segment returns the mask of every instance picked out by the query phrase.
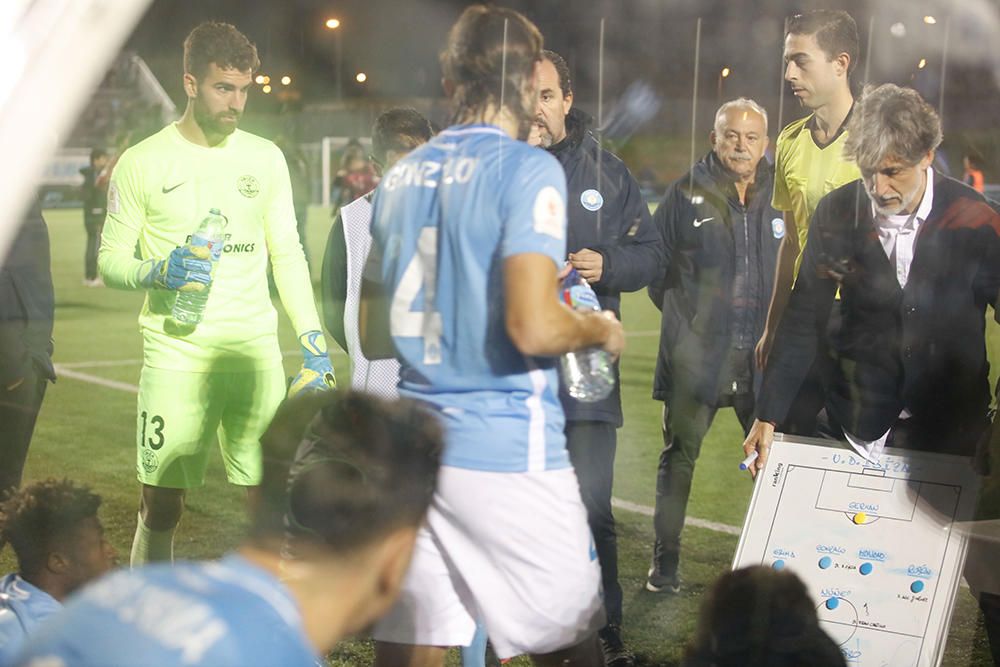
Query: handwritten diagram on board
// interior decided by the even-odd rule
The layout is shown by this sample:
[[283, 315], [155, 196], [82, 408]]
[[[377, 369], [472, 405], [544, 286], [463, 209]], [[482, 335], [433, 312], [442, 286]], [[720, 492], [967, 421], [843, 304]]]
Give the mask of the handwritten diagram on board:
[[835, 443], [777, 435], [765, 469], [757, 479], [733, 568], [759, 564], [793, 571], [803, 579], [815, 602], [823, 629], [839, 644], [849, 664], [858, 667], [932, 667], [940, 663], [966, 550], [966, 538], [954, 525], [970, 516], [975, 498], [975, 476], [966, 457], [886, 449], [877, 466]]

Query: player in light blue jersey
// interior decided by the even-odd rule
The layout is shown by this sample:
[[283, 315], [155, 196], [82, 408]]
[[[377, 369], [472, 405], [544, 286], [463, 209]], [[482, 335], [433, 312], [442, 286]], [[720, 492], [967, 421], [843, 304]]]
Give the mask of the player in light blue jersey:
[[417, 533], [434, 491], [443, 440], [437, 418], [411, 400], [388, 403], [359, 393], [301, 395], [283, 405], [262, 440], [264, 459], [260, 502], [255, 508], [249, 540], [236, 552], [217, 561], [151, 565], [113, 574], [86, 588], [35, 634], [19, 664], [37, 667], [122, 665], [216, 667], [259, 665], [311, 667], [345, 635], [361, 630], [385, 612], [395, 600], [410, 561]]
[[101, 500], [100, 496], [67, 480], [50, 479], [31, 484], [14, 492], [0, 507], [0, 544], [10, 544], [18, 560], [18, 571], [0, 579], [0, 666], [11, 665], [21, 650], [25, 641], [43, 620], [60, 611], [65, 597], [91, 580], [105, 573], [114, 565], [116, 554], [105, 538], [97, 513]]
[[381, 182], [374, 201], [373, 248], [365, 274], [360, 312], [362, 347], [369, 359], [395, 355], [401, 363], [400, 394], [422, 400], [438, 411], [446, 424], [447, 442], [439, 486], [398, 606], [376, 627], [376, 665], [442, 665], [445, 646], [470, 644], [478, 619], [484, 624], [500, 659], [527, 652], [541, 665], [602, 665], [593, 632], [603, 624], [598, 567], [576, 478], [566, 453], [555, 356], [576, 349], [599, 345], [617, 356], [625, 343], [620, 323], [603, 313], [577, 314], [557, 301], [557, 274], [565, 256], [565, 176], [554, 157], [516, 140], [526, 138], [534, 116], [542, 38], [536, 27], [516, 11], [475, 5], [466, 10], [451, 31], [442, 59], [445, 85], [455, 108], [454, 125], [398, 162]]

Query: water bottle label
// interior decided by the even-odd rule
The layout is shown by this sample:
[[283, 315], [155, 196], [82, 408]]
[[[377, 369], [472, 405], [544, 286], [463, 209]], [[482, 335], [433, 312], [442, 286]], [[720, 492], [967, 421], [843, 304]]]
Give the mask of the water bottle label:
[[[190, 245], [192, 249], [197, 248], [206, 248], [213, 262], [218, 261], [221, 256], [224, 244], [220, 239], [214, 239], [203, 236], [199, 234], [195, 234], [190, 241]], [[202, 253], [195, 252], [195, 254], [201, 256]]]
[[596, 295], [592, 289], [586, 285], [578, 284], [570, 287], [568, 303], [575, 309], [584, 310], [600, 310], [600, 305]]

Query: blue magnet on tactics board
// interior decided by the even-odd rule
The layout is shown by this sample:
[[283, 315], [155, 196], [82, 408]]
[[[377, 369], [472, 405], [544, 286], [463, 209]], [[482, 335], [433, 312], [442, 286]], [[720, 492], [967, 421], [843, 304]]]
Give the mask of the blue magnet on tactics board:
[[829, 568], [832, 564], [832, 560], [829, 556], [825, 556], [820, 559], [818, 564], [821, 569], [825, 569]]
[[837, 597], [832, 597], [827, 599], [825, 605], [828, 610], [835, 610], [839, 605], [839, 601]]
[[920, 593], [924, 588], [924, 582], [920, 580], [914, 580], [910, 586], [910, 590], [914, 593]]
[[865, 562], [860, 566], [859, 570], [862, 575], [867, 575], [871, 573], [873, 569], [872, 563]]
[[785, 566], [785, 562], [786, 561], [779, 559], [773, 562], [773, 569], [778, 570], [782, 570]]

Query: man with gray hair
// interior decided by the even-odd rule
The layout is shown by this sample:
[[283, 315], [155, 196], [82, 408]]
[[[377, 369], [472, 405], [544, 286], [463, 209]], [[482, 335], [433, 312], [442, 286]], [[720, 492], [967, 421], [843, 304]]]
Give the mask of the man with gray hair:
[[[745, 454], [759, 453], [750, 470], [755, 476], [766, 463], [776, 423], [781, 423], [819, 349], [827, 349], [825, 413], [831, 428], [868, 460], [877, 461], [884, 446], [971, 456], [985, 439], [991, 398], [984, 326], [987, 303], [996, 311], [1000, 289], [1000, 216], [977, 191], [937, 172], [930, 166], [942, 137], [938, 115], [914, 90], [887, 84], [867, 89], [848, 126], [845, 156], [857, 164], [863, 177], [832, 192], [820, 201], [811, 224], [799, 275], [777, 333], [758, 400], [755, 421], [744, 444]], [[1000, 642], [1000, 597], [984, 591], [980, 597], [992, 643]], [[834, 307], [840, 310], [839, 325], [829, 316]]]
[[646, 588], [654, 592], [680, 592], [678, 569], [681, 534], [696, 461], [704, 437], [719, 407], [732, 407], [745, 430], [752, 420], [757, 369], [753, 361], [753, 350], [764, 328], [779, 248], [784, 231], [781, 214], [771, 206], [774, 170], [762, 157], [768, 144], [766, 111], [753, 101], [742, 97], [720, 106], [710, 138], [713, 149], [670, 187], [653, 218], [664, 239], [665, 257], [660, 276], [649, 289], [650, 298], [662, 312], [660, 347], [654, 381], [653, 397], [664, 402], [663, 431], [664, 447], [660, 456], [654, 519], [656, 542]]

